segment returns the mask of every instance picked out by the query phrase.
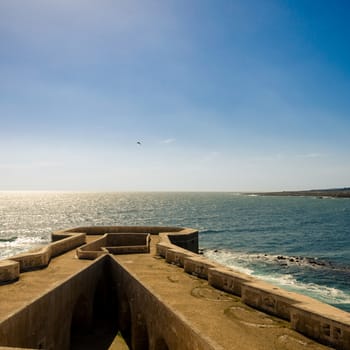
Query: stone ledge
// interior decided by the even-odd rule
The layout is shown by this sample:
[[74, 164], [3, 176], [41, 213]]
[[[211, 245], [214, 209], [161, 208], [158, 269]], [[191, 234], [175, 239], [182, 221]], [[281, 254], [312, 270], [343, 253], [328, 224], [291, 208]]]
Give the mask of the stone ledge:
[[77, 248], [77, 255], [79, 259], [94, 259], [104, 254], [126, 254], [145, 253], [149, 253], [150, 249], [150, 233], [143, 233], [121, 232], [119, 233], [105, 233], [102, 237], [97, 239], [92, 242]]
[[311, 299], [308, 303], [295, 304], [291, 306], [290, 314], [292, 328], [301, 333], [326, 345], [334, 346], [338, 349], [350, 349], [350, 314], [337, 309], [329, 305], [315, 302]]
[[[52, 258], [77, 247], [85, 242], [85, 234], [81, 233], [77, 234], [58, 232], [55, 236], [53, 234], [53, 242], [42, 248], [16, 255], [5, 260], [0, 261], [0, 283], [8, 283], [16, 281], [20, 277], [20, 273], [32, 270], [43, 268], [47, 266]], [[9, 263], [10, 261], [18, 265], [18, 269], [13, 266], [10, 274], [9, 269]]]
[[20, 270], [20, 266], [19, 262], [11, 260], [3, 260], [1, 261], [0, 262], [0, 284], [3, 284], [12, 282], [18, 279], [19, 277]]
[[194, 257], [198, 256], [196, 254], [192, 253], [187, 250], [179, 248], [170, 248], [172, 249], [167, 249], [165, 253], [165, 258], [167, 262], [181, 267], [184, 267], [186, 257], [187, 258]]
[[220, 267], [216, 268], [209, 268], [208, 278], [209, 284], [216, 288], [235, 295], [240, 296], [242, 295], [242, 285], [247, 282], [255, 280], [250, 276], [237, 272], [225, 267]]
[[220, 266], [214, 262], [210, 261], [210, 260], [203, 257], [197, 256], [195, 257], [188, 257], [184, 259], [184, 271], [187, 273], [194, 275], [203, 279], [208, 279], [208, 271], [210, 268], [214, 268]]
[[[177, 247], [170, 242], [168, 236], [179, 237], [181, 242], [186, 242], [186, 235], [191, 235], [191, 242], [195, 241], [199, 231], [188, 228], [156, 226], [97, 226], [93, 227], [81, 227], [57, 231], [52, 234], [52, 242], [42, 248], [32, 251], [22, 253], [4, 260], [0, 261], [0, 284], [14, 282], [19, 278], [21, 272], [44, 268], [49, 264], [51, 259], [68, 251], [83, 245], [86, 243], [86, 235], [102, 235], [110, 233], [119, 233], [117, 234], [130, 233], [141, 234], [146, 232], [152, 235], [163, 235], [165, 240], [169, 241], [169, 247]], [[101, 255], [106, 254], [104, 250], [90, 251], [78, 250], [77, 254], [79, 258], [90, 259], [94, 259]], [[139, 253], [141, 248], [144, 252], [149, 252], [149, 242], [142, 248], [138, 247], [134, 249], [124, 248], [114, 250], [130, 254], [132, 252]], [[9, 263], [11, 260], [15, 265]], [[16, 268], [18, 263], [19, 269]]]

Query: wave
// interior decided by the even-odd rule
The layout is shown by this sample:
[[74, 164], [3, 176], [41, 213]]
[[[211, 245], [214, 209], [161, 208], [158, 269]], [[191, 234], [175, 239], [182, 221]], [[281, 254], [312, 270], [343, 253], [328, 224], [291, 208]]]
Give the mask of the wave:
[[37, 237], [22, 236], [18, 237], [11, 237], [7, 239], [1, 237], [0, 244], [0, 258], [4, 258], [12, 256], [35, 248], [49, 243], [51, 241], [46, 238], [42, 237]]
[[204, 230], [200, 230], [200, 234], [213, 234], [222, 233], [226, 231], [215, 229], [202, 229]]
[[11, 237], [7, 239], [2, 238], [1, 240], [0, 238], [0, 245], [18, 245], [37, 244], [43, 244], [48, 243], [48, 240], [46, 238], [40, 237], [34, 237], [22, 236], [20, 237]]
[[232, 252], [227, 250], [207, 249], [204, 248], [202, 251], [203, 255], [207, 257], [211, 260], [217, 261], [219, 263], [226, 266], [231, 267], [238, 271], [251, 275], [253, 274], [254, 270], [249, 268], [248, 267], [243, 265], [242, 262], [245, 258], [245, 254], [235, 253]]
[[291, 275], [287, 275], [265, 276], [259, 276], [264, 280], [271, 283], [285, 288], [289, 290], [299, 292], [310, 296], [329, 304], [337, 305], [338, 304], [350, 304], [350, 294], [336, 288], [323, 285], [315, 283], [307, 283], [299, 281]]
[[276, 255], [264, 253], [250, 253], [236, 252], [226, 249], [210, 249], [202, 248], [204, 255], [212, 256], [212, 258], [226, 264], [230, 261], [239, 261], [249, 263], [259, 263], [290, 267], [296, 266], [297, 267], [306, 267], [314, 269], [320, 269], [350, 272], [350, 266], [347, 266], [324, 259], [316, 257], [293, 256], [283, 255]]
[[[332, 286], [324, 284], [319, 276], [327, 274], [328, 269], [330, 273], [339, 271], [348, 275], [350, 271], [350, 268], [346, 266], [336, 266], [325, 260], [313, 258], [299, 257], [292, 257], [279, 255], [261, 254], [250, 254], [228, 250], [208, 249], [203, 249], [203, 254], [210, 259], [243, 273], [254, 276], [285, 289], [307, 295], [326, 303], [338, 306], [345, 304], [349, 304], [341, 308], [347, 309], [350, 304], [350, 293]], [[310, 268], [317, 271], [321, 269], [320, 273], [314, 275], [310, 275]], [[302, 281], [303, 277], [307, 277], [306, 281]]]
[[0, 243], [3, 242], [12, 242], [16, 240], [17, 239], [16, 235], [15, 237], [5, 238], [0, 238]]

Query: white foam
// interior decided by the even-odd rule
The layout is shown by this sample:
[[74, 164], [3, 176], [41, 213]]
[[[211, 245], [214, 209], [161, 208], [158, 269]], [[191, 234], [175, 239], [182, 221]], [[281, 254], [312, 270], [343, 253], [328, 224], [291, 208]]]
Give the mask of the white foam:
[[344, 292], [339, 289], [317, 284], [313, 283], [308, 283], [297, 281], [290, 273], [285, 275], [267, 276], [258, 276], [262, 279], [273, 284], [289, 290], [299, 292], [316, 298], [326, 303], [333, 304], [350, 304], [350, 294]]
[[251, 263], [263, 262], [274, 263], [278, 262], [276, 255], [249, 254], [237, 252], [233, 252], [229, 250], [216, 250], [208, 249], [204, 251], [204, 255], [210, 259], [232, 268], [240, 272], [257, 277], [265, 281], [285, 289], [307, 295], [329, 304], [350, 304], [350, 294], [335, 288], [317, 284], [298, 281], [292, 274], [281, 274], [277, 273], [273, 274], [265, 275], [254, 270], [247, 266]]
[[49, 243], [49, 240], [42, 237], [37, 237], [19, 236], [21, 237], [11, 238], [8, 240], [4, 240], [0, 241], [0, 258], [10, 257], [19, 253], [33, 249], [37, 248], [39, 246], [45, 245]]
[[205, 250], [204, 255], [210, 259], [219, 263], [223, 265], [227, 266], [245, 274], [252, 275], [254, 271], [253, 270], [238, 263], [237, 262], [241, 261], [246, 260], [246, 254], [234, 253], [230, 251], [226, 250]]

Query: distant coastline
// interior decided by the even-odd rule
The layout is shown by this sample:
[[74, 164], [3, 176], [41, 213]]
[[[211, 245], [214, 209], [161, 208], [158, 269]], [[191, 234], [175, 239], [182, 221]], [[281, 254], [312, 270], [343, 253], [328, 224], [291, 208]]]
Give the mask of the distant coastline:
[[345, 187], [347, 188], [325, 189], [304, 190], [300, 191], [286, 191], [268, 192], [264, 192], [244, 193], [249, 195], [268, 196], [308, 196], [321, 198], [325, 198], [329, 197], [334, 198], [350, 198], [350, 187]]

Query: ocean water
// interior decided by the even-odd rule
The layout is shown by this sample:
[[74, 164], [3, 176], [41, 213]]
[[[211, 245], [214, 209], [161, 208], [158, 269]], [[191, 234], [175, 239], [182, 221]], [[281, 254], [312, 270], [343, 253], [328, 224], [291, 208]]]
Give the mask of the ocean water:
[[232, 193], [79, 193], [57, 192], [0, 192], [0, 258], [5, 258], [23, 251], [47, 244], [53, 231], [72, 227], [94, 225], [172, 225], [197, 228], [200, 232], [200, 248], [204, 255], [223, 264], [265, 280], [286, 289], [303, 293], [344, 310], [350, 311], [350, 199], [321, 199], [309, 197], [269, 197], [240, 195]]

